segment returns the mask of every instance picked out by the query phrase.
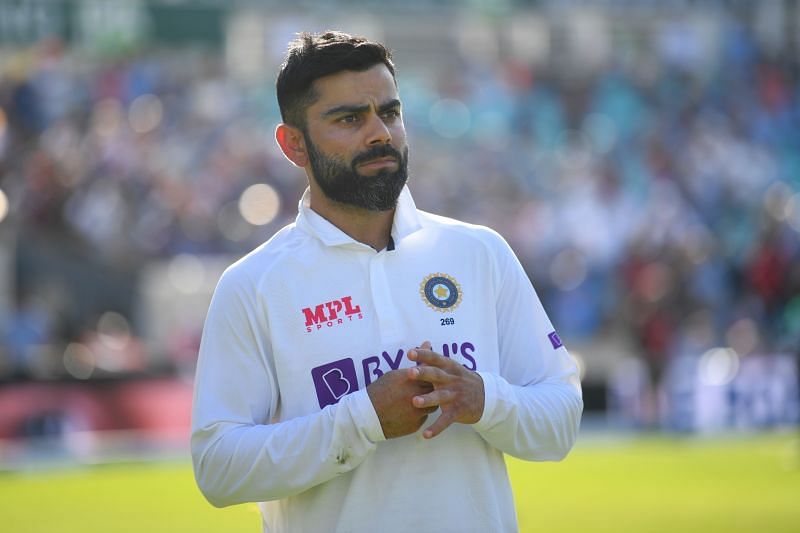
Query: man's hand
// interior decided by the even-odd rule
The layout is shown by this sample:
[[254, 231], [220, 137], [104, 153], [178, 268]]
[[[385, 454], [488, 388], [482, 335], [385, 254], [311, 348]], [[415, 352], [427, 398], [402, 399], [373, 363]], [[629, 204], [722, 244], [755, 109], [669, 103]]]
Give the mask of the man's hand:
[[407, 369], [385, 372], [381, 377], [367, 386], [367, 392], [380, 421], [384, 436], [388, 439], [399, 437], [413, 433], [419, 429], [427, 418], [428, 414], [436, 410], [436, 407], [418, 407], [412, 404], [412, 398], [432, 392], [434, 387], [428, 383], [416, 380], [409, 376]]
[[442, 412], [437, 421], [423, 432], [424, 438], [433, 438], [453, 423], [474, 424], [482, 417], [484, 406], [484, 384], [479, 374], [467, 369], [455, 361], [432, 351], [430, 343], [426, 342], [421, 347], [409, 351], [408, 356], [410, 360], [417, 362], [419, 366], [404, 371], [408, 373], [409, 378], [432, 385], [434, 391], [416, 396], [411, 400], [414, 406], [421, 409], [440, 407]]

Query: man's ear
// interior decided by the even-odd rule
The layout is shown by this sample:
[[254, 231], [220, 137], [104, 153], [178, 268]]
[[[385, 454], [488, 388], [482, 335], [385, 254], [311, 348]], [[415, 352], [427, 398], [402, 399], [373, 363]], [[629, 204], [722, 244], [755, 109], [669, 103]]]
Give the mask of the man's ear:
[[298, 128], [281, 122], [277, 127], [275, 133], [275, 137], [278, 144], [286, 158], [292, 163], [298, 167], [305, 168], [309, 163], [306, 147], [304, 133]]

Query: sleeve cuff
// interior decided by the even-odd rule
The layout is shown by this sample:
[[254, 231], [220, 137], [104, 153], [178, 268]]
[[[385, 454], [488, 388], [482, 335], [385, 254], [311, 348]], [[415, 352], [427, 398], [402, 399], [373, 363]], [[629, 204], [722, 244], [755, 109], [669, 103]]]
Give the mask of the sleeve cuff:
[[352, 415], [357, 426], [364, 434], [369, 441], [376, 443], [386, 440], [377, 414], [366, 390], [360, 390], [351, 394], [346, 397], [350, 407]]
[[497, 406], [498, 400], [498, 385], [497, 381], [498, 377], [490, 373], [477, 371], [483, 381], [484, 387], [484, 407], [482, 416], [473, 426], [475, 430], [482, 431], [490, 428], [493, 424], [493, 420]]

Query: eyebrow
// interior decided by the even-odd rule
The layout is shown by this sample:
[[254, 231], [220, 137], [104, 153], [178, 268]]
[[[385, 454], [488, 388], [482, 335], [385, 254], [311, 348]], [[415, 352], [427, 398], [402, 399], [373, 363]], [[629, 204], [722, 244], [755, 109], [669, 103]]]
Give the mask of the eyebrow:
[[[332, 116], [340, 114], [347, 114], [351, 113], [355, 114], [364, 113], [368, 111], [370, 107], [369, 105], [341, 105], [327, 110], [321, 115], [326, 118]], [[399, 99], [392, 99], [380, 105], [377, 112], [381, 113], [401, 106], [401, 103]]]

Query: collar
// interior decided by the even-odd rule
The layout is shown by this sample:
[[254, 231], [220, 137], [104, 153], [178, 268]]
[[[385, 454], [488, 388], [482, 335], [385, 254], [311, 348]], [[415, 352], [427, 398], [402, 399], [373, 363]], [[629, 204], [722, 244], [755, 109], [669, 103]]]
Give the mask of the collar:
[[[307, 187], [298, 205], [298, 214], [296, 220], [296, 227], [314, 236], [327, 246], [336, 246], [348, 244], [364, 245], [356, 241], [310, 208], [310, 193]], [[422, 228], [418, 212], [408, 187], [404, 186], [400, 194], [395, 212], [391, 233], [391, 238], [395, 246], [399, 246], [402, 239]]]

